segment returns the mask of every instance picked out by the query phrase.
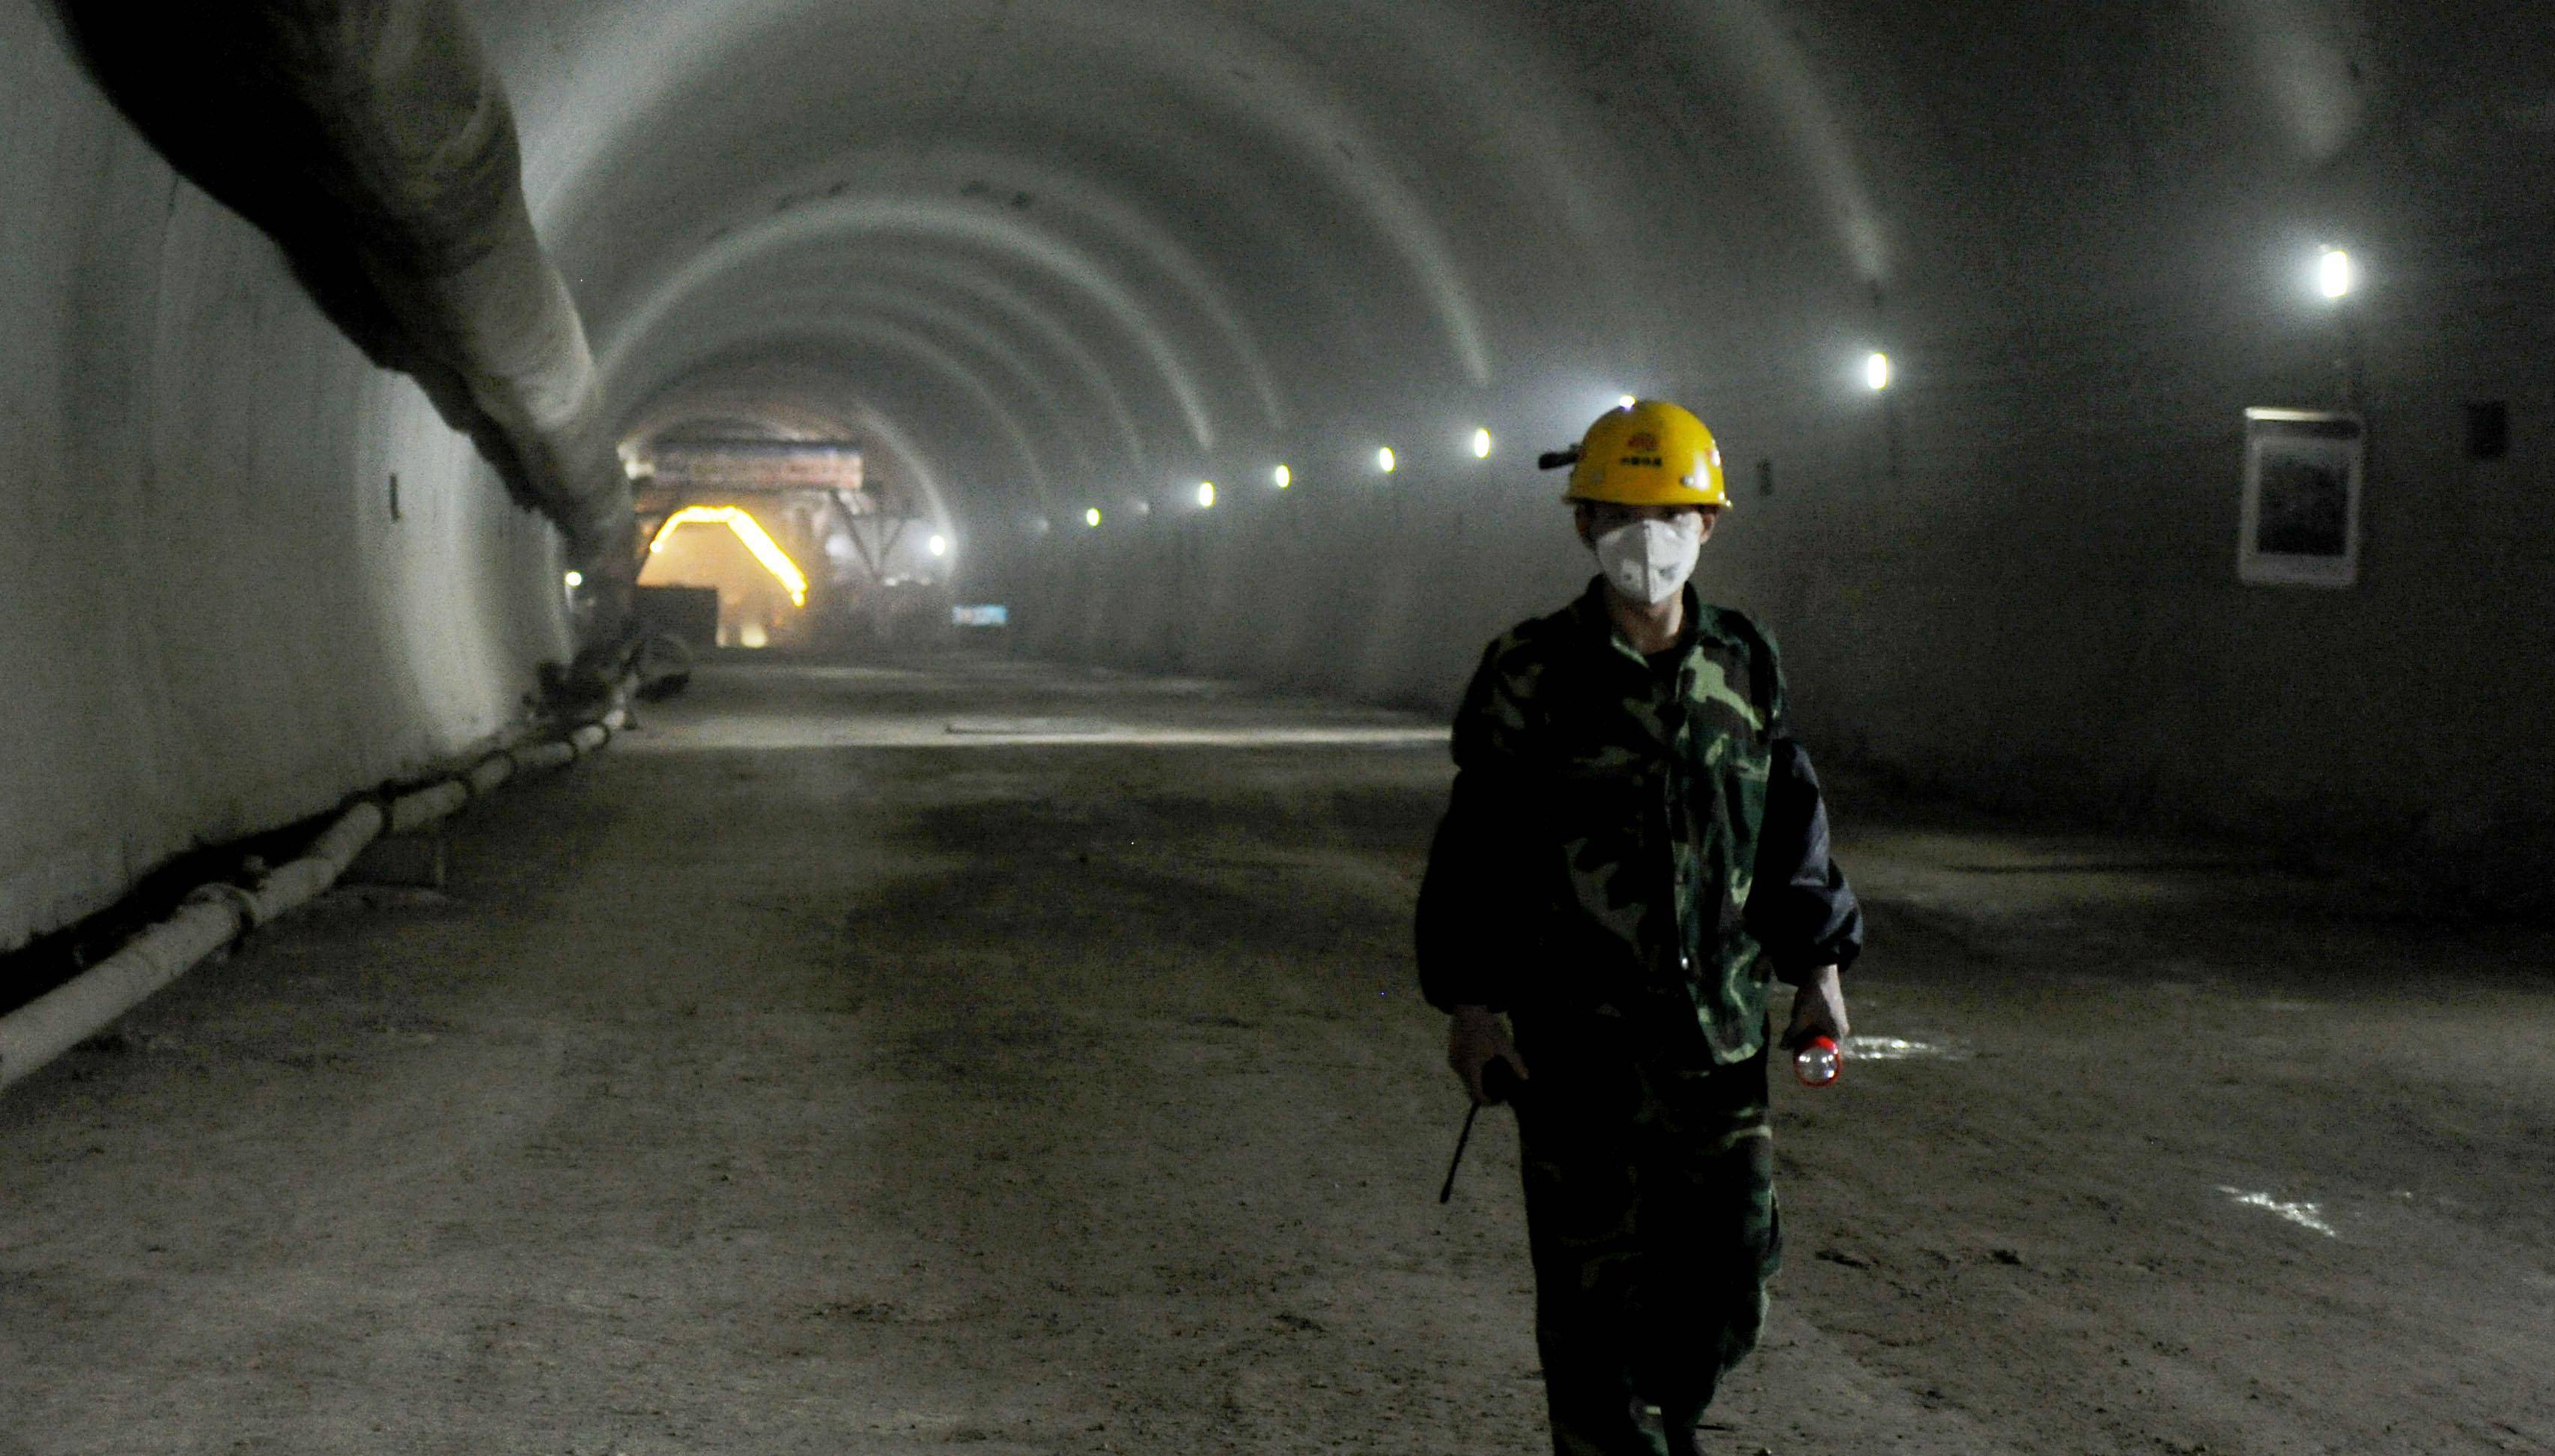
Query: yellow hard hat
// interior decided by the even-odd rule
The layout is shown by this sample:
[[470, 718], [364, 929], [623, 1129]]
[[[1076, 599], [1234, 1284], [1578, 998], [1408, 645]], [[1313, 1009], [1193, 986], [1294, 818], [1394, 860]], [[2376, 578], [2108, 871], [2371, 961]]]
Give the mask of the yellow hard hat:
[[1639, 506], [1726, 506], [1728, 502], [1721, 454], [1710, 430], [1696, 416], [1675, 404], [1642, 400], [1608, 412], [1590, 426], [1576, 450], [1543, 458], [1550, 464], [1571, 463], [1572, 469], [1565, 500]]

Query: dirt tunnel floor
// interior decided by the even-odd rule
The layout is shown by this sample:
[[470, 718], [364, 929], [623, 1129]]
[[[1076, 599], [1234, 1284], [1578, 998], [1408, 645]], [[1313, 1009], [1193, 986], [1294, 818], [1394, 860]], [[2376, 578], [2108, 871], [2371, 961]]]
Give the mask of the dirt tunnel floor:
[[[115, 1034], [0, 1097], [0, 1452], [1187, 1452], [1533, 1453], [1543, 1449], [1511, 1124], [1488, 1116], [1452, 1206], [1433, 1202], [1462, 1105], [1438, 1063], [1440, 1024], [1412, 995], [1406, 919], [1447, 774], [1442, 735], [1404, 718], [1181, 683], [977, 664], [928, 670], [719, 667], [597, 761], [482, 804], [458, 827], [449, 895], [346, 890], [147, 1004]], [[1979, 1453], [2555, 1451], [2555, 985], [2544, 935], [2428, 927], [2344, 885], [2298, 883], [2192, 846], [2037, 835], [1886, 802], [1841, 786], [1842, 856], [1872, 902], [1875, 950], [1849, 983], [1864, 1049], [1839, 1088], [1777, 1099], [1788, 1254], [1768, 1342], [1718, 1407], [1717, 1450]]]

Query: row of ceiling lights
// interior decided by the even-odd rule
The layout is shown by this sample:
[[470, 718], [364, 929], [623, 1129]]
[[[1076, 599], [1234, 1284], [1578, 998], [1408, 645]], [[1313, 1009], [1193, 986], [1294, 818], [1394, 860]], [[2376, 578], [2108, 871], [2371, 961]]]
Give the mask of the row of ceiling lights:
[[[2338, 302], [2355, 290], [2358, 270], [2347, 250], [2328, 247], [2321, 249], [2315, 267], [2316, 290], [2327, 300]], [[1892, 382], [1892, 363], [1886, 353], [1875, 349], [1864, 360], [1864, 383], [1875, 394], [1887, 390]], [[1475, 459], [1488, 459], [1494, 451], [1494, 436], [1486, 426], [1473, 430], [1469, 449]], [[1214, 481], [1200, 481], [1193, 495], [1199, 510], [1214, 509], [1220, 496]], [[1399, 459], [1395, 450], [1388, 445], [1379, 447], [1374, 460], [1380, 474], [1390, 475], [1398, 471]], [[1295, 478], [1289, 465], [1280, 461], [1272, 471], [1273, 486], [1281, 491], [1291, 488]], [[927, 549], [934, 558], [946, 558], [951, 546], [946, 535], [934, 534], [928, 539]], [[1083, 512], [1085, 528], [1096, 529], [1103, 524], [1104, 514], [1096, 505]], [[1635, 396], [1627, 394], [1618, 398], [1618, 407], [1629, 410], [1638, 402]]]
[[[1212, 480], [1199, 482], [1194, 491], [1195, 504], [1201, 509], [1213, 509], [1219, 501], [1219, 488]], [[1493, 451], [1493, 437], [1487, 427], [1474, 430], [1471, 445], [1473, 457], [1486, 460]], [[1281, 491], [1290, 489], [1294, 482], [1294, 474], [1289, 464], [1280, 462], [1271, 471], [1274, 488]], [[1380, 473], [1391, 474], [1398, 470], [1399, 460], [1395, 450], [1388, 445], [1377, 450], [1376, 463]], [[1096, 506], [1084, 511], [1084, 522], [1087, 528], [1096, 528], [1103, 523], [1103, 512]]]
[[[2327, 300], [2339, 302], [2357, 287], [2357, 267], [2346, 250], [2322, 247], [2315, 266], [2316, 290]], [[1886, 391], [1893, 381], [1892, 365], [1887, 353], [1874, 349], [1865, 356], [1862, 379], [1869, 390], [1876, 393]], [[1474, 429], [1469, 446], [1474, 459], [1488, 459], [1494, 451], [1494, 437], [1487, 427]], [[1220, 496], [1214, 481], [1200, 481], [1193, 495], [1198, 509], [1214, 509]], [[1387, 444], [1376, 449], [1375, 464], [1379, 474], [1395, 474], [1399, 464], [1396, 451]], [[1283, 492], [1295, 483], [1291, 466], [1281, 462], [1273, 467], [1272, 476], [1274, 487]], [[1104, 522], [1104, 512], [1094, 505], [1083, 512], [1085, 528], [1096, 529]], [[930, 544], [934, 556], [946, 554], [946, 540], [935, 535]], [[1617, 406], [1629, 410], [1638, 402], [1635, 395], [1620, 395]], [[1150, 506], [1140, 505], [1140, 514], [1150, 514]]]
[[[1890, 378], [1887, 356], [1876, 351], [1867, 357], [1865, 379], [1874, 392], [1887, 388]], [[1477, 460], [1487, 459], [1494, 453], [1495, 439], [1488, 427], [1478, 427], [1471, 433], [1470, 454]], [[1378, 473], [1390, 476], [1398, 470], [1400, 460], [1392, 445], [1379, 446], [1373, 459]], [[1218, 488], [1213, 481], [1201, 481], [1195, 489], [1194, 498], [1199, 509], [1213, 509], [1219, 498]], [[1276, 489], [1286, 490], [1295, 482], [1291, 466], [1281, 462], [1273, 467], [1272, 480]], [[1092, 506], [1082, 513], [1086, 528], [1097, 529], [1105, 519], [1102, 509]], [[1617, 407], [1629, 410], [1638, 402], [1634, 395], [1620, 395]]]
[[[2355, 290], [2358, 268], [2346, 250], [2326, 246], [2320, 250], [2315, 267], [2316, 290], [2327, 300], [2338, 302]], [[1867, 388], [1876, 393], [1887, 390], [1892, 382], [1892, 364], [1886, 353], [1875, 350], [1865, 356], [1863, 376]], [[1471, 446], [1474, 457], [1486, 460], [1493, 451], [1493, 436], [1486, 427], [1473, 432]], [[1399, 465], [1395, 449], [1385, 445], [1377, 450], [1376, 462], [1379, 473], [1393, 474]], [[1218, 494], [1213, 482], [1200, 482], [1195, 496], [1201, 509], [1212, 509]], [[1275, 467], [1274, 483], [1280, 491], [1292, 486], [1292, 471], [1282, 462]], [[1096, 528], [1101, 524], [1102, 514], [1096, 507], [1085, 511], [1085, 526]], [[1619, 397], [1619, 407], [1629, 410], [1637, 403], [1636, 397], [1628, 394]]]

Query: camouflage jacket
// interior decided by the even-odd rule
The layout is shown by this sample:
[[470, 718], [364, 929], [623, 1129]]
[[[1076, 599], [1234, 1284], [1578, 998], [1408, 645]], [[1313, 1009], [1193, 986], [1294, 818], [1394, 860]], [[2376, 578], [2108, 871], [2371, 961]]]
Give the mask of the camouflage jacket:
[[1713, 1062], [1741, 1061], [1764, 1044], [1768, 974], [1794, 980], [1821, 965], [1850, 963], [1862, 944], [1861, 911], [1829, 853], [1826, 815], [1806, 753], [1789, 734], [1776, 649], [1745, 614], [1706, 605], [1685, 587], [1685, 635], [1662, 667], [1642, 656], [1613, 628], [1598, 581], [1564, 610], [1521, 625], [1491, 644], [1457, 713], [1452, 741], [1458, 776], [1422, 881], [1417, 930], [1422, 991], [1436, 1007], [1478, 1004], [1530, 1016], [1613, 1014], [1679, 1024], [1689, 1012]]

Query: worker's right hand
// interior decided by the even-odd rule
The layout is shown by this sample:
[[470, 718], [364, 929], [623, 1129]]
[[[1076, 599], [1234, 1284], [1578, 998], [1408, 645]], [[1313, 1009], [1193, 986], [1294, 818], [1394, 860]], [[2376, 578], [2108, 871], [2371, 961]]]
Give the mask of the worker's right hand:
[[1458, 1006], [1450, 1016], [1447, 1061], [1476, 1105], [1487, 1105], [1496, 1101], [1485, 1087], [1485, 1074], [1493, 1060], [1506, 1060], [1520, 1082], [1527, 1078], [1526, 1070], [1500, 1016], [1482, 1006]]

